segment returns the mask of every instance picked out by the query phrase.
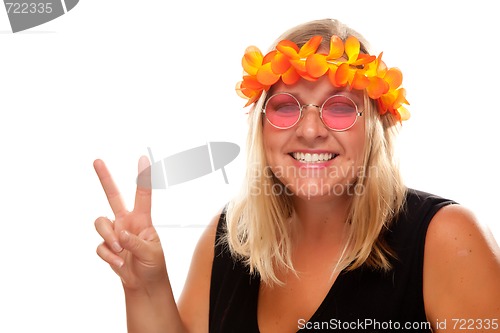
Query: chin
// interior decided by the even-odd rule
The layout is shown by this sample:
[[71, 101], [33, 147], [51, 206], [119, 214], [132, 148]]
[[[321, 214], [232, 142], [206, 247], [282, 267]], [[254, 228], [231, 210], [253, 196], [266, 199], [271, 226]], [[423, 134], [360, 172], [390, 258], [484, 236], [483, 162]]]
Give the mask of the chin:
[[297, 179], [292, 182], [286, 182], [285, 188], [286, 188], [288, 192], [300, 198], [310, 200], [330, 200], [333, 198], [349, 195], [351, 194], [352, 186], [342, 182], [332, 182], [332, 179], [316, 178], [317, 179], [311, 178], [307, 179]]

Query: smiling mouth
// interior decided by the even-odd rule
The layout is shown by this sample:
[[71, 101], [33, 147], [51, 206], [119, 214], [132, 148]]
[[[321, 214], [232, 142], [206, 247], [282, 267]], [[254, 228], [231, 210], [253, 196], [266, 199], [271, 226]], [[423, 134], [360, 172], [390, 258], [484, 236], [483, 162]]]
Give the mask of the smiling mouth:
[[289, 155], [296, 160], [303, 163], [320, 163], [329, 161], [333, 159], [338, 156], [338, 154], [330, 153], [321, 153], [319, 154], [315, 153], [311, 153], [293, 152]]

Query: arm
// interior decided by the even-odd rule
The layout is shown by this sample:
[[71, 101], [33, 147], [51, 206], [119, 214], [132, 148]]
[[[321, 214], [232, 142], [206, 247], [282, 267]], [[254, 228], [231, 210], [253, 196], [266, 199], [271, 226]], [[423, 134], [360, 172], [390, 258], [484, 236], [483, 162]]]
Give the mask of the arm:
[[490, 234], [480, 226], [473, 215], [466, 209], [458, 205], [451, 205], [443, 208], [434, 216], [427, 232], [424, 258], [423, 287], [425, 307], [428, 319], [433, 327], [434, 332], [462, 332], [466, 331], [483, 332], [500, 332], [500, 251], [498, 245]]
[[188, 332], [193, 333], [207, 333], [209, 328], [209, 311], [210, 293], [211, 275], [214, 256], [215, 237], [218, 223], [221, 211], [212, 220], [201, 237], [194, 252], [191, 264], [184, 288], [181, 294], [178, 302], [178, 306], [181, 318]]
[[[125, 297], [128, 333], [153, 332], [170, 332], [183, 333], [188, 332], [182, 324], [177, 306], [174, 297], [164, 262], [164, 255], [158, 238], [148, 240], [144, 240], [137, 236], [129, 234], [128, 236], [120, 235], [120, 243], [123, 247], [125, 251], [130, 251], [132, 255], [143, 261], [148, 268], [158, 268], [158, 274], [150, 274], [140, 281], [130, 283], [130, 279], [122, 278]], [[124, 265], [117, 270], [118, 274], [126, 274], [122, 271], [127, 269]], [[136, 263], [126, 263], [132, 266]], [[157, 237], [156, 231], [154, 236]]]

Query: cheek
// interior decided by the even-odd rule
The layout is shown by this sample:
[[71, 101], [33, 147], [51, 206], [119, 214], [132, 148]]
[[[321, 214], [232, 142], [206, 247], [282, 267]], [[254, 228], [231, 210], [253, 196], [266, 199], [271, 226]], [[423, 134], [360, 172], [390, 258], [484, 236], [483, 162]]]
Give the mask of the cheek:
[[275, 128], [271, 125], [266, 122], [263, 125], [262, 135], [263, 141], [264, 150], [268, 156], [272, 153], [278, 152], [283, 145], [285, 140], [284, 138], [285, 134], [283, 130], [279, 130]]
[[347, 136], [343, 137], [341, 143], [343, 145], [345, 154], [343, 160], [342, 167], [347, 167], [349, 170], [351, 172], [360, 168], [364, 167], [365, 143], [365, 139], [364, 126], [360, 126], [354, 130], [356, 131], [349, 132]]

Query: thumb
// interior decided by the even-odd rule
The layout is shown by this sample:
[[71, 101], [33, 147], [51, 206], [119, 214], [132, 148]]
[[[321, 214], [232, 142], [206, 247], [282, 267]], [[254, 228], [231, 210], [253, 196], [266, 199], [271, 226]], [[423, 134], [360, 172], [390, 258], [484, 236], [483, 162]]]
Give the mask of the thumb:
[[144, 240], [137, 236], [125, 230], [121, 230], [119, 237], [120, 243], [122, 247], [130, 252], [141, 261], [146, 261], [151, 260], [151, 252], [149, 244]]

